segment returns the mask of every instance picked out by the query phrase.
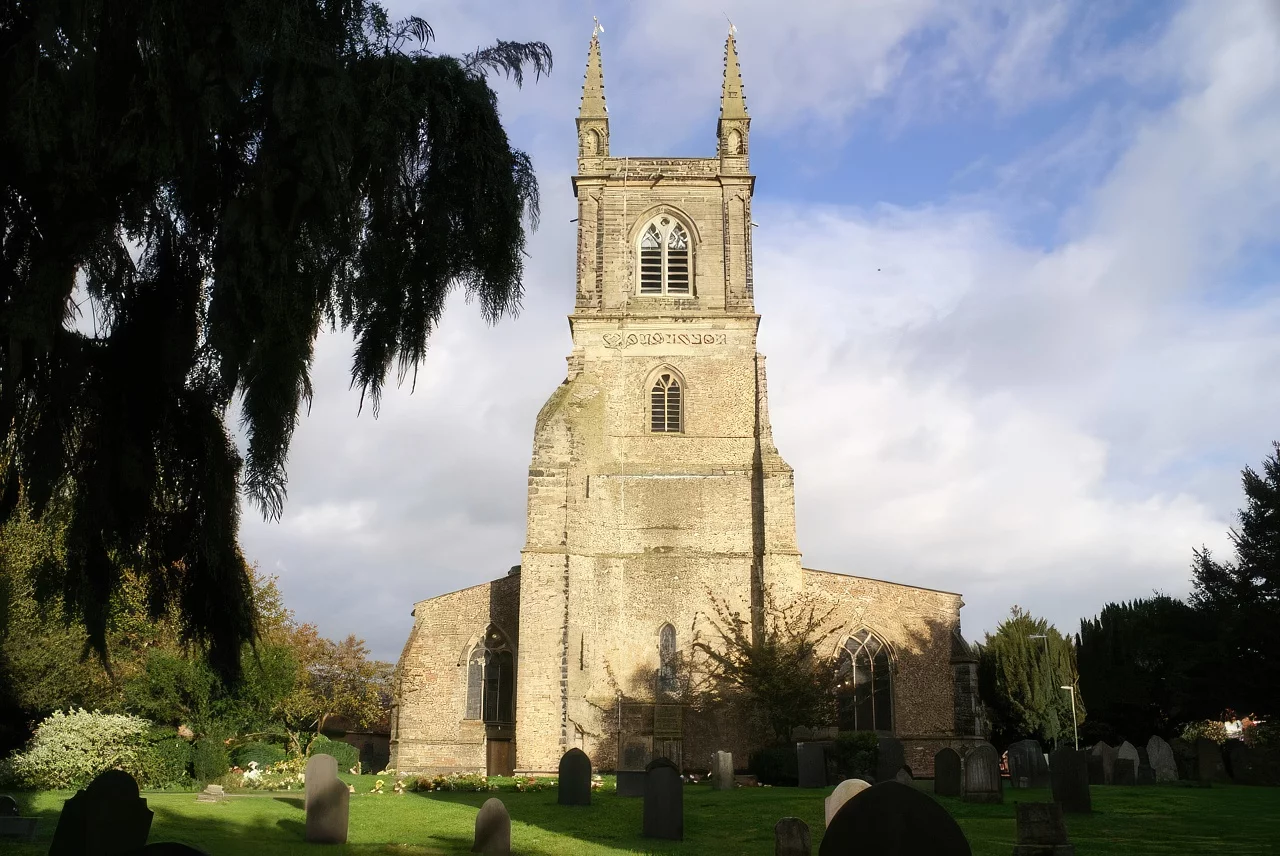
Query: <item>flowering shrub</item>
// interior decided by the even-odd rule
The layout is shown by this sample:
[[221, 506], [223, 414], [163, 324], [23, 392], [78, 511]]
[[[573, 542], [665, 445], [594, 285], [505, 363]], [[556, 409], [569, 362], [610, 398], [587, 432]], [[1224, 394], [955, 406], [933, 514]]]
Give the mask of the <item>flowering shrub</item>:
[[467, 773], [455, 773], [446, 775], [420, 776], [412, 779], [407, 788], [412, 791], [452, 791], [481, 792], [497, 790], [497, 786], [489, 782], [487, 776]]
[[271, 765], [265, 768], [257, 768], [254, 761], [255, 768], [240, 775], [240, 786], [248, 789], [273, 791], [280, 790], [303, 790], [305, 785], [305, 776], [306, 758], [291, 758]]
[[549, 790], [558, 788], [558, 779], [553, 777], [517, 776], [514, 779], [516, 790], [522, 792], [533, 792]]
[[1203, 737], [1219, 744], [1226, 743], [1227, 735], [1225, 724], [1221, 722], [1210, 720], [1199, 721], [1187, 723], [1183, 728], [1181, 734], [1182, 739], [1194, 744], [1196, 739]]
[[150, 764], [146, 757], [151, 723], [139, 717], [120, 714], [105, 714], [78, 709], [66, 712], [56, 711], [40, 723], [27, 749], [12, 756], [6, 765], [8, 776], [19, 787], [38, 789], [70, 789], [84, 787], [98, 774], [109, 769], [122, 769], [145, 782]]

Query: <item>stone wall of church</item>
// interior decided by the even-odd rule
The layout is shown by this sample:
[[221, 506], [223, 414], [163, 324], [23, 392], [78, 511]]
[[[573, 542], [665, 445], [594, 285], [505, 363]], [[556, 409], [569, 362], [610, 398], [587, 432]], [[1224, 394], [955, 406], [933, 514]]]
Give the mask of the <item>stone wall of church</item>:
[[482, 771], [486, 769], [484, 722], [465, 719], [467, 695], [467, 660], [471, 650], [492, 624], [506, 636], [519, 661], [519, 600], [522, 574], [517, 574], [420, 602], [414, 606], [414, 625], [399, 661], [397, 676], [397, 706], [394, 713], [390, 766], [398, 771], [429, 772]]

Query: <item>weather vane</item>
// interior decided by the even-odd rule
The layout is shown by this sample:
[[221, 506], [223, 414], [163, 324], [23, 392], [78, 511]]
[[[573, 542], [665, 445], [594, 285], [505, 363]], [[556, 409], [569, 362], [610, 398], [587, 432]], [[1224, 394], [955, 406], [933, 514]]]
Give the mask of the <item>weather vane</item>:
[[594, 25], [593, 32], [593, 37], [598, 37], [598, 35], [604, 31], [604, 27], [599, 23], [598, 17], [593, 16]]
[[729, 25], [729, 35], [732, 36], [736, 34], [736, 27], [726, 13], [725, 16], [727, 21]]

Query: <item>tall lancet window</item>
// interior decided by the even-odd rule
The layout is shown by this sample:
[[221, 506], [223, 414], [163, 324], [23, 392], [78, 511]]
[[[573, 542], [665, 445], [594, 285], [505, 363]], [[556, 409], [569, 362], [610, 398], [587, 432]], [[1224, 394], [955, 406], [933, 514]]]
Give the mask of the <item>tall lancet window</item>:
[[677, 295], [690, 295], [690, 240], [686, 228], [672, 217], [664, 215], [649, 223], [642, 233], [639, 250], [640, 293], [648, 295], [672, 294]]
[[663, 372], [656, 378], [651, 390], [651, 431], [656, 433], [663, 432], [682, 432], [682, 391], [679, 379], [673, 373]]
[[889, 648], [875, 635], [863, 628], [844, 643], [837, 675], [838, 722], [840, 730], [892, 732], [893, 728], [892, 672]]
[[676, 659], [676, 635], [675, 628], [668, 623], [662, 626], [659, 636], [659, 667], [657, 675], [657, 688], [659, 693], [666, 694], [674, 693], [677, 688]]
[[514, 655], [504, 635], [495, 628], [489, 627], [485, 636], [472, 650], [468, 659], [466, 719], [481, 720], [487, 723], [514, 723], [514, 688], [515, 668]]

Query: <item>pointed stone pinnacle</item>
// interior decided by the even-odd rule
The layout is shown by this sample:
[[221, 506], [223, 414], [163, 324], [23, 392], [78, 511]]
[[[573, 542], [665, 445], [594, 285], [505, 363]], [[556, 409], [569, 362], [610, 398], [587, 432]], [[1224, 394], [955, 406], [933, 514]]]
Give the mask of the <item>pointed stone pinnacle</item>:
[[579, 119], [592, 118], [607, 118], [607, 107], [605, 102], [603, 76], [598, 34], [593, 32], [590, 44], [585, 78], [579, 115]]
[[740, 67], [733, 33], [731, 31], [726, 41], [724, 77], [720, 119], [739, 119], [748, 117], [745, 101]]

